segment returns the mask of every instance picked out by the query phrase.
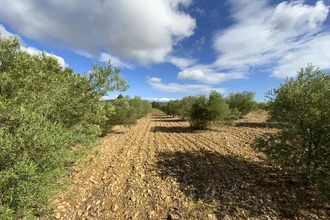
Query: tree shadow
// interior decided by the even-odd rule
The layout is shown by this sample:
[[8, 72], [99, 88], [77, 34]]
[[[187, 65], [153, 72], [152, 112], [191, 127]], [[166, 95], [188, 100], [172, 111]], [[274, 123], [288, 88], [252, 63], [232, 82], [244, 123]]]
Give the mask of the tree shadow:
[[151, 118], [154, 119], [160, 119], [169, 118], [173, 118], [173, 116], [171, 116], [162, 114], [160, 115], [152, 115]]
[[311, 218], [311, 213], [317, 216], [320, 211], [327, 215], [329, 212], [324, 204], [316, 202], [313, 197], [313, 192], [300, 181], [292, 181], [290, 176], [275, 168], [260, 164], [239, 159], [233, 156], [225, 155], [205, 150], [198, 151], [176, 152], [160, 152], [157, 156], [158, 161], [155, 166], [156, 172], [163, 178], [174, 178], [178, 185], [180, 190], [186, 194], [190, 199], [196, 202], [202, 200], [205, 205], [211, 207], [218, 219], [222, 219], [229, 215], [234, 218], [267, 218], [267, 216], [290, 219]]
[[255, 122], [240, 122], [235, 124], [236, 127], [243, 127], [260, 128], [277, 128], [276, 124], [275, 124], [264, 122], [259, 123]]
[[152, 132], [156, 132], [173, 133], [195, 133], [196, 131], [189, 127], [182, 127], [174, 126], [170, 127], [166, 126], [156, 126], [152, 128], [151, 129]]
[[174, 120], [168, 119], [158, 119], [160, 120], [155, 120], [153, 121], [160, 122], [185, 122], [185, 120], [179, 119], [172, 119]]

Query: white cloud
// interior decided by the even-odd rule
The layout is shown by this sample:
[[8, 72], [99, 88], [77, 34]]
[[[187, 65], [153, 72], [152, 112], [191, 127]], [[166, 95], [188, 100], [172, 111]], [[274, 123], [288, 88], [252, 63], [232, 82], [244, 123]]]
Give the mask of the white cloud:
[[200, 80], [204, 78], [205, 78], [205, 74], [201, 70], [197, 69], [198, 70], [190, 70], [192, 71], [186, 70], [182, 71], [178, 73], [177, 78], [181, 80]]
[[15, 35], [7, 31], [3, 25], [1, 24], [0, 23], [0, 28], [1, 36], [6, 38], [10, 36], [14, 36]]
[[101, 55], [99, 59], [100, 62], [109, 62], [107, 61], [111, 60], [111, 65], [115, 66], [116, 67], [123, 67], [129, 69], [134, 69], [133, 65], [128, 63], [126, 63], [122, 61], [117, 57], [110, 55], [112, 54], [104, 53], [105, 52], [101, 53]]
[[[49, 56], [56, 58], [64, 69], [64, 67], [69, 67], [69, 66], [62, 57], [52, 54], [46, 52], [46, 55]], [[43, 52], [38, 49], [33, 47], [28, 47], [22, 46], [22, 49], [26, 51], [30, 54], [39, 54]]]
[[215, 90], [223, 94], [226, 90], [222, 88], [213, 88], [212, 86], [204, 84], [183, 84], [171, 83], [167, 84], [163, 83], [162, 82], [160, 78], [152, 78], [146, 81], [153, 87], [151, 88], [153, 88], [160, 91], [170, 93], [174, 93], [193, 94], [208, 94], [211, 90]]
[[[38, 49], [33, 47], [25, 46], [23, 41], [21, 48], [26, 51], [30, 54], [38, 54], [43, 52]], [[64, 69], [64, 67], [69, 67], [69, 66], [62, 57], [52, 54], [46, 52], [46, 55], [56, 58]], [[0, 28], [1, 36], [6, 37], [13, 36], [15, 35], [11, 33], [6, 30], [3, 25], [0, 24]]]
[[273, 72], [272, 76], [281, 78], [285, 78], [287, 76], [293, 76], [296, 72], [300, 70], [300, 67], [306, 67], [308, 63], [310, 63], [317, 67], [325, 69], [329, 69], [330, 67], [329, 60], [330, 62], [330, 55], [329, 51], [330, 45], [330, 35], [324, 35], [320, 34], [316, 39], [312, 39], [306, 42], [302, 42], [300, 46], [291, 52], [282, 57], [279, 61]]
[[180, 80], [196, 80], [196, 81], [208, 84], [216, 84], [230, 80], [235, 79], [240, 79], [247, 78], [244, 72], [241, 72], [241, 70], [234, 70], [234, 69], [230, 72], [219, 72], [217, 71], [217, 67], [213, 65], [197, 65], [186, 69], [178, 73], [177, 78]]
[[104, 0], [100, 1], [80, 0], [56, 0], [58, 1], [47, 0], [43, 0], [41, 4], [39, 0], [12, 0], [0, 5], [0, 20], [17, 29], [19, 33], [29, 38], [49, 43], [55, 43], [59, 46], [70, 48], [75, 51], [85, 51], [95, 57], [99, 57], [103, 51], [121, 59], [137, 59], [141, 64], [156, 63], [164, 62], [166, 57], [171, 53], [173, 46], [181, 40], [194, 34], [194, 30], [196, 26], [196, 21], [189, 15], [180, 10], [180, 6], [187, 7], [193, 2], [189, 0]]
[[195, 64], [196, 63], [196, 59], [187, 58], [183, 58], [174, 56], [170, 56], [168, 59], [169, 62], [181, 69], [184, 69]]
[[147, 81], [150, 83], [161, 83], [161, 79], [156, 77], [152, 77], [154, 78], [151, 78]]
[[154, 101], [157, 102], [168, 102], [175, 99], [170, 98], [143, 98], [141, 99], [146, 100], [150, 102]]
[[294, 76], [299, 69], [306, 66], [308, 62], [314, 63], [324, 69], [330, 68], [329, 58], [330, 51], [325, 49], [330, 43], [329, 38], [330, 32], [322, 30], [322, 24], [326, 19], [330, 8], [321, 1], [319, 1], [313, 6], [304, 4], [303, 1], [283, 2], [274, 7], [267, 5], [268, 1], [262, 1], [232, 0], [232, 17], [235, 21], [234, 25], [222, 31], [216, 32], [213, 46], [219, 55], [214, 65], [220, 68], [228, 68], [226, 69], [238, 68], [248, 71], [250, 67], [260, 67], [264, 65], [275, 64], [273, 76], [279, 77]]

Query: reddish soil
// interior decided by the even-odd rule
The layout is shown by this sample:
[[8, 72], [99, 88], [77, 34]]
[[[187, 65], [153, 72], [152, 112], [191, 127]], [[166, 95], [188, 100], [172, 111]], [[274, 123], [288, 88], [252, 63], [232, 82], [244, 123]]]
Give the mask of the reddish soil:
[[254, 139], [266, 132], [275, 131], [264, 122], [267, 117], [264, 113], [254, 114], [238, 122], [237, 126], [218, 126], [206, 131], [192, 131], [187, 122], [167, 116], [162, 113], [158, 112], [139, 120], [136, 126], [128, 127], [118, 126], [114, 128], [114, 132], [103, 138], [102, 144], [97, 147], [99, 155], [93, 157], [92, 161], [84, 166], [77, 166], [72, 176], [73, 184], [68, 190], [59, 194], [54, 203], [57, 208], [53, 217], [60, 219], [211, 219], [329, 219], [329, 207], [313, 199], [312, 192], [309, 188], [298, 181], [293, 181], [284, 171], [264, 160], [266, 156], [256, 152], [250, 145]]

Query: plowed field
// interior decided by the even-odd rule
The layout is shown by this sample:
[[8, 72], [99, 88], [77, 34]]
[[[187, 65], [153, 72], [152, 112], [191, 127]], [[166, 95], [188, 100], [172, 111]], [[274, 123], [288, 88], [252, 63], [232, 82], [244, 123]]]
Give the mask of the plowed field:
[[257, 120], [253, 122], [244, 121], [235, 126], [218, 126], [206, 131], [192, 131], [187, 122], [159, 113], [154, 113], [144, 118], [139, 120], [137, 125], [128, 128], [120, 126], [114, 128], [114, 132], [103, 138], [102, 144], [97, 148], [101, 154], [94, 157], [92, 162], [83, 167], [77, 167], [72, 177], [74, 184], [68, 191], [60, 193], [54, 202], [57, 208], [54, 215], [58, 219], [189, 219], [246, 219], [250, 218], [259, 219], [327, 219], [329, 214], [329, 208], [324, 204], [315, 201], [311, 195], [310, 189], [298, 181], [292, 181], [291, 177], [276, 167], [263, 160], [264, 156], [257, 153], [250, 146], [254, 139], [265, 132], [275, 130], [266, 127], [262, 122]]

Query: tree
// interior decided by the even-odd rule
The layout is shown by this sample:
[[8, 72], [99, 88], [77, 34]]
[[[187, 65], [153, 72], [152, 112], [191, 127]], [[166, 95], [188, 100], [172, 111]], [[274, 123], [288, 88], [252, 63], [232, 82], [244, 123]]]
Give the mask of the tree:
[[[82, 152], [86, 150], [96, 139], [101, 133], [101, 125], [107, 118], [104, 106], [100, 105], [100, 98], [108, 92], [115, 90], [123, 91], [127, 89], [126, 81], [119, 75], [120, 70], [111, 66], [110, 61], [107, 65], [93, 64], [93, 70], [88, 74], [75, 74], [72, 69], [67, 68], [63, 69], [57, 59], [44, 53], [32, 55], [21, 49], [21, 45], [18, 37], [4, 38], [0, 36], [0, 180], [0, 218], [11, 219], [45, 215], [49, 210], [49, 200], [54, 190], [62, 184], [60, 178], [67, 173], [68, 169]], [[73, 153], [72, 146], [80, 144], [77, 151]]]
[[325, 73], [309, 65], [308, 67], [299, 71], [296, 79], [287, 79], [286, 82], [281, 84], [280, 88], [268, 91], [270, 120], [276, 122], [281, 129], [278, 133], [272, 134], [267, 134], [262, 138], [256, 140], [255, 147], [267, 154], [270, 159], [275, 161], [287, 169], [303, 175], [306, 180], [315, 184], [318, 190], [322, 191], [327, 198], [329, 198], [330, 186], [330, 117], [329, 113], [330, 107], [330, 75]]
[[159, 102], [153, 101], [152, 104], [152, 108], [159, 109], [160, 109], [161, 104]]
[[191, 102], [191, 107], [187, 108], [189, 109], [188, 119], [192, 128], [204, 130], [206, 128], [213, 122], [218, 122], [223, 120], [227, 117], [230, 112], [229, 108], [221, 94], [215, 91], [211, 91], [208, 100], [205, 95], [199, 96]]
[[228, 103], [231, 110], [238, 118], [241, 118], [250, 112], [256, 109], [257, 105], [256, 101], [254, 101], [254, 97], [255, 93], [245, 91], [241, 93], [239, 92], [235, 94], [231, 92], [227, 98], [227, 103]]

